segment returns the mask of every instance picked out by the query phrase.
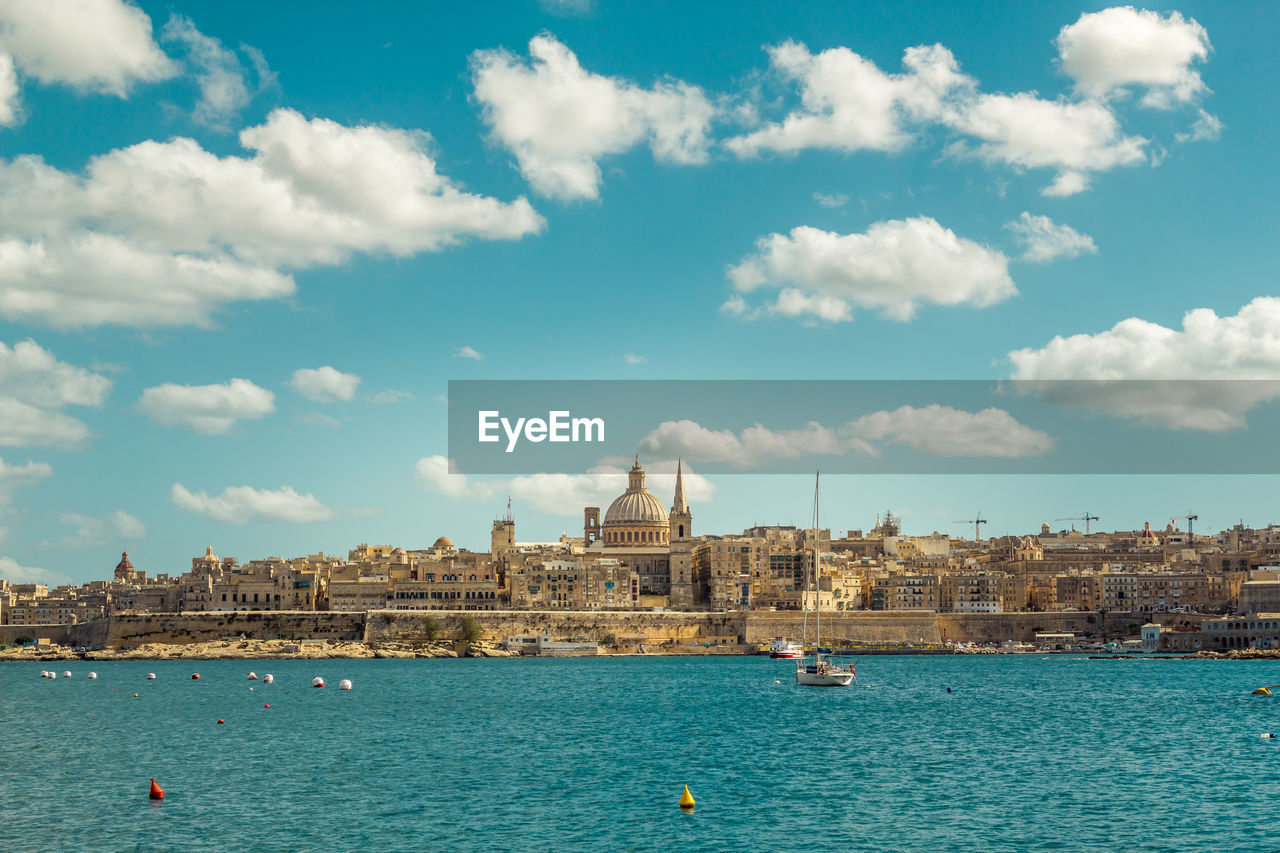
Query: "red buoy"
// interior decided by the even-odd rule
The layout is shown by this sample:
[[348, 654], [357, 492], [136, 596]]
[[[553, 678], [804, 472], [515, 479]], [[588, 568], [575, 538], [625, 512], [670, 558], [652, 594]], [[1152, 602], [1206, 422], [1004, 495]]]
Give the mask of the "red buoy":
[[224, 724], [224, 720], [220, 718], [217, 720], [217, 724]]
[[191, 677], [193, 681], [194, 680], [200, 680], [200, 676], [199, 673], [193, 673]]
[[270, 704], [264, 704], [264, 709], [268, 709], [271, 707]]
[[161, 800], [164, 798], [165, 792], [156, 782], [154, 778], [150, 778], [150, 789], [149, 798], [155, 800]]

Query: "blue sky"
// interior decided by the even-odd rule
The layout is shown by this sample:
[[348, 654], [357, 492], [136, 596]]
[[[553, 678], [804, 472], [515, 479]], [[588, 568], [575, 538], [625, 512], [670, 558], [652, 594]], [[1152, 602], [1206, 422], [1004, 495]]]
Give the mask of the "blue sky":
[[[1280, 304], [1272, 299], [1276, 264], [1274, 7], [1259, 2], [1126, 8], [1075, 4], [747, 4], [509, 3], [493, 9], [415, 4], [199, 4], [66, 1], [0, 9], [0, 396], [0, 577], [104, 578], [124, 547], [147, 572], [179, 571], [208, 544], [239, 559], [346, 549], [364, 540], [424, 547], [442, 534], [469, 548], [486, 548], [488, 523], [512, 491], [521, 539], [579, 531], [582, 502], [607, 502], [617, 477], [442, 480], [448, 379], [1272, 378], [1280, 375]], [[1276, 520], [1274, 477], [832, 477], [827, 489], [828, 525], [869, 528], [885, 507], [904, 514], [908, 532], [963, 532], [951, 522], [983, 509], [989, 534], [1037, 530], [1041, 521], [1092, 511], [1106, 528], [1161, 524], [1194, 505], [1203, 529]], [[732, 532], [759, 521], [805, 521], [809, 477], [698, 476], [691, 492], [698, 532]], [[919, 68], [904, 69], [904, 50], [935, 45]], [[1248, 402], [1213, 432], [1246, 429]], [[667, 501], [670, 476], [652, 484]]]

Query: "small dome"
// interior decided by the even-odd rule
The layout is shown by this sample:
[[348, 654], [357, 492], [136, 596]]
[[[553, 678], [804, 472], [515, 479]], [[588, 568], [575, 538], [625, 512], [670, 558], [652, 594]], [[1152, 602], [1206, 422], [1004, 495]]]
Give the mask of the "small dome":
[[435, 542], [433, 546], [434, 549], [452, 549], [454, 546], [449, 537], [441, 536]]
[[216, 563], [220, 562], [219, 558], [215, 555], [211, 545], [206, 547], [207, 548], [204, 556], [200, 560], [207, 563]]
[[392, 553], [396, 555], [402, 555], [407, 553], [403, 547], [397, 547], [393, 549]]

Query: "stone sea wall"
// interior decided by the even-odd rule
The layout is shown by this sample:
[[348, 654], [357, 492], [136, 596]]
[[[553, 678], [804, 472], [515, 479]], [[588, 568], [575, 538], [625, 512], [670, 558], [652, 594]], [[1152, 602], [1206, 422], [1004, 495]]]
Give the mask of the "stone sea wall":
[[[256, 640], [311, 639], [374, 643], [404, 642], [417, 643], [461, 638], [463, 617], [474, 617], [484, 640], [499, 641], [510, 635], [547, 633], [556, 638], [582, 637], [603, 643], [758, 644], [779, 636], [799, 638], [804, 623], [800, 612], [736, 612], [700, 613], [637, 611], [380, 611], [364, 613], [239, 611], [235, 612], [120, 614], [74, 626], [0, 626], [0, 645], [22, 637], [44, 638], [70, 647], [135, 648], [147, 643], [190, 644], [241, 636]], [[1114, 634], [1147, 621], [1146, 615], [1116, 612], [1106, 614], [1082, 613], [935, 614], [931, 611], [861, 612], [823, 615], [823, 636], [832, 642], [909, 643], [1031, 641], [1038, 632], [1097, 634], [1104, 619], [1108, 631]], [[1169, 614], [1159, 620], [1198, 623], [1201, 616]]]

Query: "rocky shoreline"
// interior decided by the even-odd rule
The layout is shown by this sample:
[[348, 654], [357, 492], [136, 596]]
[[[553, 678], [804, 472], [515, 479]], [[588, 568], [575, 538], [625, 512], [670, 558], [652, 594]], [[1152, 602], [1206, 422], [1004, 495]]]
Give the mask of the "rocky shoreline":
[[118, 661], [308, 659], [396, 659], [482, 657], [511, 657], [516, 655], [495, 643], [479, 642], [473, 644], [446, 642], [407, 643], [397, 642], [370, 643], [335, 640], [301, 641], [237, 639], [185, 644], [148, 643], [133, 649], [109, 649], [77, 651], [69, 647], [56, 645], [0, 650], [0, 661]]

